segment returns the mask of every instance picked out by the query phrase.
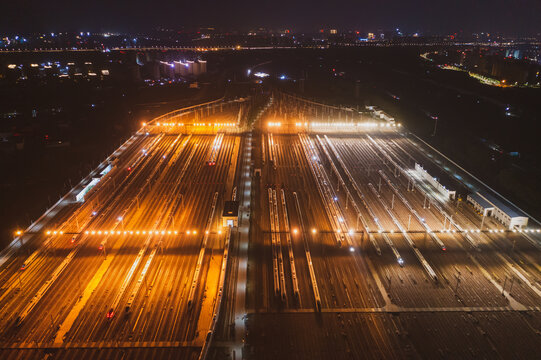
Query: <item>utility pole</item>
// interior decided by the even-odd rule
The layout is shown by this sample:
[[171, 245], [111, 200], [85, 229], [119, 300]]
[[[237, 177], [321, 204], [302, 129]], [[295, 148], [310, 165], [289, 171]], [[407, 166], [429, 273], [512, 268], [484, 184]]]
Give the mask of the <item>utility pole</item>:
[[447, 218], [446, 214], [444, 218], [443, 230], [445, 230], [446, 226]]
[[485, 215], [483, 212], [482, 220], [480, 228], [481, 232], [483, 229], [485, 217]]
[[434, 120], [435, 120], [434, 128], [433, 132], [431, 136], [434, 137], [436, 134], [438, 120], [437, 116]]

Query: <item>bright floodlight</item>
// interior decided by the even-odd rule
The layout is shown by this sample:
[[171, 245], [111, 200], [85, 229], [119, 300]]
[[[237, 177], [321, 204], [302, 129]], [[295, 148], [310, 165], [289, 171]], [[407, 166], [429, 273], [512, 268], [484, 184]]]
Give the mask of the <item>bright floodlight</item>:
[[269, 76], [269, 74], [264, 72], [258, 72], [254, 73], [254, 76], [261, 78], [265, 78]]

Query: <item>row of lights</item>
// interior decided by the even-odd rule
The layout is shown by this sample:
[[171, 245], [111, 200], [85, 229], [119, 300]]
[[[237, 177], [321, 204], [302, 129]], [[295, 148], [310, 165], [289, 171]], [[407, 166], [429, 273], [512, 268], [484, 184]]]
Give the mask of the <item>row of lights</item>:
[[[367, 127], [371, 128], [378, 127], [401, 127], [401, 124], [389, 123], [379, 123], [365, 122], [351, 123], [353, 122], [345, 123], [332, 123], [310, 122], [311, 123], [306, 122], [302, 123], [303, 122], [298, 122], [294, 125], [298, 127], [304, 126], [323, 127]], [[281, 122], [269, 122], [266, 124], [270, 127], [279, 127], [282, 125]]]
[[[227, 126], [231, 127], [232, 126], [236, 126], [236, 123], [195, 123], [191, 124], [177, 123], [156, 123], [157, 126], [183, 126], [187, 125], [200, 126], [207, 126], [222, 127]], [[142, 125], [143, 127], [147, 125], [147, 123], [143, 122]]]
[[[393, 123], [383, 123], [365, 122], [361, 122], [355, 123], [351, 122], [343, 123], [334, 123], [336, 122], [331, 123], [311, 122], [309, 126], [319, 127], [317, 126], [324, 127], [366, 127], [372, 128], [377, 127], [401, 127], [400, 123], [397, 124]], [[302, 126], [302, 123], [297, 123], [297, 126]], [[307, 123], [304, 124], [307, 126]]]
[[225, 126], [230, 127], [238, 125], [235, 123], [207, 123], [209, 124], [203, 123], [194, 123], [193, 126], [206, 126], [223, 127]]
[[[144, 235], [148, 234], [149, 235], [166, 235], [164, 234], [171, 235], [171, 234], [178, 235], [180, 231], [162, 230], [137, 230], [133, 231], [133, 230], [128, 231], [124, 230], [123, 231], [117, 230], [93, 230], [91, 231], [87, 230], [83, 233], [93, 235], [110, 235], [108, 234], [115, 235], [113, 234], [119, 235], [123, 234], [125, 235], [129, 234], [130, 235], [140, 235], [140, 234]], [[60, 234], [60, 235], [64, 234], [64, 231], [49, 230], [45, 232], [48, 235], [55, 235]], [[184, 233], [188, 235], [194, 234], [192, 235], [197, 235], [197, 230], [188, 230]], [[218, 230], [217, 233], [222, 235], [222, 230]], [[204, 234], [208, 234], [210, 233], [207, 229]]]
[[[124, 230], [123, 231], [117, 230], [91, 230], [93, 231], [86, 230], [85, 234], [97, 235], [108, 234], [114, 235], [127, 234], [131, 235], [135, 234], [164, 235], [166, 234], [171, 235], [171, 234], [178, 235], [180, 231], [162, 230], [132, 230], [128, 231]], [[541, 233], [541, 229], [515, 229], [511, 230], [497, 229], [482, 230], [478, 229], [474, 229], [458, 231], [454, 229], [452, 230], [446, 229], [448, 230], [433, 230], [428, 233], [478, 233], [485, 232], [494, 233], [516, 232], [523, 233]], [[64, 234], [64, 231], [60, 230], [48, 230], [45, 234], [50, 235]], [[376, 231], [371, 231], [368, 233], [387, 233], [394, 234], [394, 230], [380, 230]], [[188, 235], [192, 234], [196, 235], [198, 230], [188, 230], [184, 232]], [[23, 234], [23, 230], [18, 230], [14, 233], [17, 237]], [[353, 229], [349, 229], [348, 234], [352, 235], [356, 232]], [[293, 234], [298, 234], [298, 229], [295, 228], [292, 230]], [[310, 230], [313, 234], [317, 233], [317, 229], [313, 228]], [[395, 233], [406, 233], [410, 231], [398, 231]], [[222, 235], [222, 230], [218, 230], [217, 233]], [[340, 233], [342, 232], [339, 228], [335, 233]], [[209, 234], [208, 229], [204, 234]], [[418, 233], [420, 231], [413, 231], [414, 233]]]
[[[479, 233], [483, 232], [496, 233], [515, 232], [536, 233], [541, 233], [541, 229], [519, 229], [507, 230], [501, 229], [499, 230], [495, 229], [485, 230], [475, 229], [458, 231], [453, 229], [454, 230], [445, 230], [433, 230], [428, 233]], [[377, 231], [369, 231], [369, 233], [388, 233], [393, 234], [395, 231], [393, 230], [379, 230]], [[352, 228], [348, 232], [349, 235], [353, 235], [355, 232]], [[293, 234], [297, 234], [299, 229], [292, 229]], [[317, 229], [313, 229], [310, 231], [314, 234], [317, 234]], [[410, 231], [396, 231], [398, 233], [407, 233]], [[342, 229], [338, 229], [335, 233], [342, 233]], [[418, 233], [420, 231], [411, 231], [414, 233]]]

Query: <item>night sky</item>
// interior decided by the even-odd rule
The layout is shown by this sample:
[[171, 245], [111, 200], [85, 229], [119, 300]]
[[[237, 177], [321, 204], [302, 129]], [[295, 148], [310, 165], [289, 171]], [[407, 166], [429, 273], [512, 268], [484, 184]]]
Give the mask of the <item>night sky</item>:
[[117, 0], [5, 0], [0, 6], [0, 32], [34, 31], [132, 31], [145, 30], [161, 25], [175, 27], [201, 25], [211, 25], [242, 29], [259, 26], [307, 31], [323, 27], [349, 28], [365, 31], [398, 28], [408, 32], [418, 31], [431, 33], [468, 32], [487, 31], [514, 34], [533, 34], [541, 32], [541, 0], [388, 0], [312, 0], [278, 0], [272, 1], [224, 0], [220, 1], [204, 0], [181, 1]]

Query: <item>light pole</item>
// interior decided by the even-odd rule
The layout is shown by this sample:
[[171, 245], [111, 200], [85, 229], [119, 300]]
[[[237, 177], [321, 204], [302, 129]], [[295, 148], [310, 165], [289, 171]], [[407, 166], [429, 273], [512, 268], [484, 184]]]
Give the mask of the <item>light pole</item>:
[[435, 120], [433, 133], [432, 134], [431, 136], [434, 137], [436, 134], [438, 119], [438, 117], [435, 117], [434, 120]]
[[485, 215], [483, 212], [482, 220], [480, 228], [481, 232], [483, 229], [485, 217]]
[[443, 230], [447, 229], [446, 228], [447, 218], [446, 214], [444, 218]]

